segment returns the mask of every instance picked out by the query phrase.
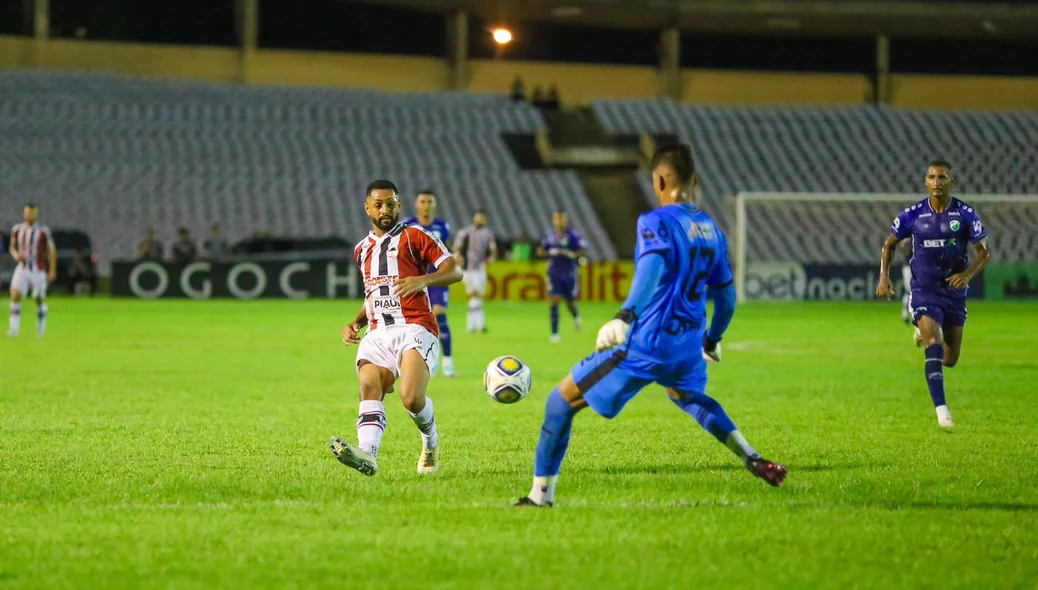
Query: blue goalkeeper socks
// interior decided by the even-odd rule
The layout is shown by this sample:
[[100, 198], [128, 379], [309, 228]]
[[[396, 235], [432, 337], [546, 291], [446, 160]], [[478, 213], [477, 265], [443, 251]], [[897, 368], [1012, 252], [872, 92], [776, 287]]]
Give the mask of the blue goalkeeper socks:
[[933, 344], [925, 349], [925, 373], [927, 383], [934, 406], [937, 407], [946, 405], [943, 376], [943, 368], [944, 350], [942, 344]]
[[451, 357], [451, 334], [446, 314], [438, 314], [436, 317], [440, 334], [440, 341], [444, 358], [445, 357]]
[[670, 398], [677, 406], [690, 415], [708, 432], [716, 438], [723, 444], [727, 444], [729, 436], [732, 432], [736, 431], [736, 427], [720, 404], [712, 398], [704, 394], [691, 394], [681, 399]]
[[535, 476], [554, 476], [558, 475], [563, 460], [567, 451], [569, 442], [573, 417], [577, 413], [565, 400], [556, 387], [549, 395], [546, 402], [544, 419], [538, 443], [536, 448], [535, 469]]
[[558, 334], [559, 318], [559, 310], [558, 305], [550, 305], [550, 312], [551, 334], [556, 335]]

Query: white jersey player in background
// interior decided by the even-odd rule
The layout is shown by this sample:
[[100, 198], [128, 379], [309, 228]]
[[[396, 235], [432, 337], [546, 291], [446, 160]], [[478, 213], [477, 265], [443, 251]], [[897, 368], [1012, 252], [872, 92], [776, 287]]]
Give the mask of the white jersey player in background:
[[473, 224], [461, 230], [456, 237], [454, 247], [458, 261], [464, 271], [463, 280], [468, 300], [467, 332], [472, 333], [476, 331], [487, 332], [483, 303], [487, 282], [487, 266], [497, 260], [497, 250], [494, 236], [487, 226], [487, 216], [484, 210], [478, 210], [473, 217]]
[[56, 278], [56, 251], [50, 231], [47, 227], [38, 223], [39, 209], [37, 205], [29, 202], [23, 209], [24, 222], [14, 226], [12, 230], [9, 250], [16, 263], [16, 268], [12, 278], [10, 293], [11, 299], [8, 337], [16, 337], [20, 334], [21, 302], [25, 294], [30, 294], [35, 299], [37, 308], [37, 336], [43, 336], [45, 330], [48, 308], [46, 304], [47, 285]]

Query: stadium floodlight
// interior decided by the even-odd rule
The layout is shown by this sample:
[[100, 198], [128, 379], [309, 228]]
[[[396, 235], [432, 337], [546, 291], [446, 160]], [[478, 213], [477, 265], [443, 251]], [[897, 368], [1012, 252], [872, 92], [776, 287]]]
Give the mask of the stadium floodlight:
[[495, 42], [499, 45], [505, 45], [511, 42], [514, 37], [509, 29], [502, 27], [497, 27], [491, 30], [492, 36]]

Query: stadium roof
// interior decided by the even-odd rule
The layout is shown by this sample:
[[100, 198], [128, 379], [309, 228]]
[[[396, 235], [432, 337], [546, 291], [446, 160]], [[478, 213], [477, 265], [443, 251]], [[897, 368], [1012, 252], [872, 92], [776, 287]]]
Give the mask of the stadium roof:
[[819, 1], [799, 0], [365, 0], [369, 2], [440, 11], [464, 10], [487, 22], [512, 23], [526, 21], [549, 21], [620, 28], [661, 29], [677, 25], [682, 30], [691, 32], [859, 36], [884, 33], [901, 37], [1004, 38], [1038, 38], [1038, 5], [1032, 0], [823, 0]]

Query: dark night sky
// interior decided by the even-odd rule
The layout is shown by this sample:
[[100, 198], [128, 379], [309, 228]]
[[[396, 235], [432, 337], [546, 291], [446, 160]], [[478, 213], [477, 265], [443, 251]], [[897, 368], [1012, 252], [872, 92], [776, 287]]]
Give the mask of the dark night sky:
[[[389, 8], [344, 0], [260, 0], [260, 43], [261, 47], [441, 56], [446, 54], [446, 22], [443, 14]], [[52, 22], [56, 35], [70, 37], [79, 26], [87, 28], [87, 38], [144, 42], [221, 45], [228, 46], [236, 44], [234, 0], [51, 0]], [[871, 72], [874, 56], [872, 38], [813, 38], [763, 37], [685, 34], [682, 40], [682, 65], [703, 68], [847, 72]], [[583, 28], [549, 23], [522, 23], [514, 27], [516, 40], [509, 48], [504, 59], [518, 59], [645, 65], [656, 65], [658, 32]], [[1017, 75], [1038, 75], [1038, 43], [993, 41], [892, 40], [892, 67], [895, 71], [961, 74], [979, 73]], [[0, 34], [27, 34], [29, 25], [23, 1], [0, 1]], [[472, 19], [470, 54], [475, 57], [491, 57], [494, 51], [484, 24]]]

